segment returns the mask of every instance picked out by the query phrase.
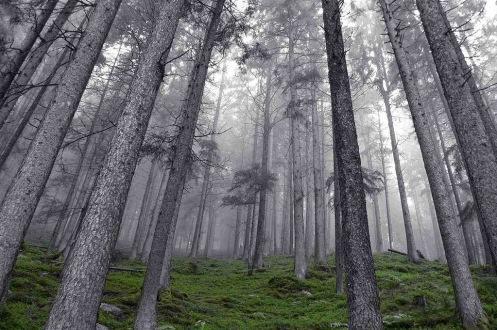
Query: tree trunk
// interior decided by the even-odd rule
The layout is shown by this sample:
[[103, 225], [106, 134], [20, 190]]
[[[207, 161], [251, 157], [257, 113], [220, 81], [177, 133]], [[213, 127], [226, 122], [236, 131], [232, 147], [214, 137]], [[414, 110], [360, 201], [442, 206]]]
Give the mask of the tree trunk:
[[380, 118], [380, 112], [378, 107], [377, 111], [378, 119], [378, 131], [380, 146], [380, 154], [382, 170], [384, 181], [384, 189], [385, 203], [386, 215], [387, 219], [388, 231], [389, 249], [393, 249], [393, 229], [392, 224], [390, 207], [389, 198], [388, 175], [386, 169], [386, 165], [385, 158], [386, 152], [384, 147], [384, 143]]
[[343, 220], [343, 246], [345, 253], [345, 263], [348, 276], [347, 293], [349, 312], [349, 329], [382, 329], [382, 318], [380, 313], [378, 291], [374, 271], [374, 266], [369, 235], [365, 193], [363, 187], [362, 169], [355, 125], [349, 81], [340, 18], [340, 2], [336, 0], [322, 0], [323, 16], [331, 93], [334, 143], [339, 171], [340, 201]]
[[304, 162], [305, 170], [305, 202], [306, 206], [305, 219], [305, 244], [306, 258], [310, 261], [313, 256], [314, 248], [315, 221], [313, 207], [314, 209], [312, 194], [313, 188], [313, 172], [311, 168], [311, 163], [312, 159], [310, 159], [312, 150], [310, 150], [311, 146], [311, 140], [310, 142], [311, 134], [311, 124], [306, 115], [305, 136], [305, 149], [304, 154], [305, 158]]
[[0, 208], [0, 259], [0, 297], [3, 297], [6, 291], [8, 278], [15, 262], [20, 245], [55, 161], [58, 152], [94, 66], [121, 1], [122, 0], [105, 0], [99, 2], [95, 8], [83, 38], [72, 62], [69, 66], [57, 89], [56, 95], [38, 131], [22, 164], [9, 188]]
[[[52, 23], [50, 27], [43, 36], [39, 45], [33, 50], [15, 79], [10, 79], [15, 76], [9, 76], [4, 82], [0, 83], [0, 91], [3, 87], [3, 84], [10, 83], [7, 87], [9, 96], [0, 101], [0, 119], [5, 114], [10, 114], [16, 103], [19, 97], [28, 84], [50, 47], [57, 38], [67, 20], [72, 13], [79, 0], [68, 0], [55, 19]], [[42, 20], [49, 17], [50, 13], [46, 16], [45, 12], [40, 18]], [[56, 3], [58, 2], [49, 0], [46, 6], [51, 7], [51, 3]], [[28, 111], [21, 115], [22, 118], [26, 117], [30, 112]], [[44, 79], [44, 85], [48, 84], [50, 80]], [[8, 102], [3, 102], [3, 101], [8, 98]], [[26, 54], [20, 55], [26, 57]], [[39, 28], [43, 29], [43, 25]], [[42, 32], [40, 29], [38, 33]], [[19, 65], [18, 70], [21, 68]], [[38, 35], [36, 35], [35, 40]]]
[[343, 294], [344, 290], [345, 280], [344, 250], [343, 239], [342, 214], [340, 204], [340, 189], [338, 177], [340, 176], [340, 170], [338, 166], [337, 156], [336, 154], [337, 152], [335, 147], [336, 145], [334, 142], [334, 158], [333, 156], [334, 163], [334, 173], [335, 177], [334, 184], [334, 198], [335, 232], [335, 258], [336, 280], [336, 294]]
[[[163, 3], [157, 18], [156, 25], [147, 42], [147, 46], [141, 58], [136, 76], [131, 86], [131, 95], [120, 119], [112, 143], [90, 199], [90, 205], [71, 253], [64, 268], [62, 282], [49, 318], [46, 329], [76, 328], [95, 328], [99, 306], [112, 251], [118, 234], [119, 225], [129, 187], [137, 161], [155, 99], [164, 75], [164, 68], [183, 6], [184, 0], [172, 0]], [[102, 1], [97, 4], [95, 14], [101, 5], [110, 3], [107, 1]], [[98, 20], [98, 24], [102, 26], [102, 20]]]
[[217, 0], [213, 5], [212, 16], [203, 41], [202, 47], [198, 54], [190, 79], [182, 108], [182, 117], [177, 136], [172, 162], [165, 194], [152, 243], [151, 250], [135, 323], [135, 329], [146, 330], [155, 328], [157, 298], [161, 287], [160, 280], [164, 258], [167, 253], [167, 240], [168, 236], [174, 237], [176, 225], [175, 216], [176, 208], [181, 199], [187, 173], [191, 165], [191, 155], [196, 125], [200, 109], [208, 69], [220, 22], [225, 0]]
[[[307, 262], [305, 252], [305, 240], [304, 205], [303, 178], [304, 174], [303, 167], [301, 141], [301, 135], [303, 131], [302, 118], [301, 110], [298, 104], [296, 86], [294, 81], [295, 73], [295, 69], [294, 48], [295, 44], [293, 28], [290, 22], [289, 33], [288, 51], [289, 72], [290, 94], [290, 99], [287, 111], [290, 117], [291, 133], [290, 141], [291, 145], [293, 170], [293, 190], [294, 212], [295, 251], [294, 275], [299, 279], [304, 279], [307, 272]], [[292, 5], [290, 4], [290, 12]]]
[[[201, 192], [199, 208], [196, 221], [195, 230], [192, 247], [189, 256], [195, 258], [199, 252], [202, 225], [206, 204], [207, 197], [211, 188], [211, 184], [210, 180], [212, 161], [214, 159], [215, 151], [209, 149], [207, 159], [207, 164], [204, 169], [203, 183]], [[223, 70], [215, 111], [212, 128], [212, 134], [210, 140], [213, 146], [214, 145], [216, 136], [215, 133], [217, 129], [225, 84], [226, 62], [224, 63]]]
[[0, 106], [2, 106], [0, 113], [0, 129], [4, 125], [5, 121], [9, 114], [9, 112], [3, 109], [3, 105], [9, 102], [8, 97], [9, 88], [29, 53], [50, 17], [57, 4], [58, 0], [47, 0], [40, 12], [36, 17], [35, 21], [31, 27], [27, 32], [22, 42], [15, 50], [14, 54], [10, 56], [5, 66], [0, 69]]
[[432, 194], [450, 272], [456, 298], [456, 303], [464, 326], [470, 328], [476, 328], [487, 322], [477, 293], [473, 283], [463, 247], [460, 243], [460, 237], [450, 195], [443, 181], [443, 162], [435, 146], [430, 130], [430, 115], [426, 111], [420, 96], [416, 78], [412, 72], [408, 58], [402, 46], [402, 37], [399, 23], [394, 22], [393, 12], [384, 0], [380, 0], [383, 16], [389, 37], [395, 56], [411, 113]]
[[488, 237], [490, 249], [495, 261], [497, 257], [497, 223], [494, 218], [497, 213], [497, 163], [491, 140], [487, 135], [484, 120], [481, 115], [468, 81], [468, 74], [460, 63], [460, 59], [450, 39], [450, 27], [446, 25], [447, 20], [439, 2], [434, 0], [416, 0], [417, 5], [438, 73], [451, 114], [453, 121], [456, 135], [458, 140], [476, 205], [480, 211], [481, 221]]
[[322, 156], [320, 130], [320, 125], [317, 112], [317, 106], [314, 87], [312, 90], [312, 96], [314, 101], [311, 108], [312, 132], [312, 162], [314, 186], [314, 210], [315, 228], [314, 237], [315, 245], [314, 256], [316, 264], [321, 265], [327, 265], [325, 239], [325, 204], [324, 177], [321, 158]]
[[[80, 218], [80, 211], [86, 203], [89, 198], [91, 191], [89, 187], [93, 186], [93, 182], [99, 169], [104, 156], [97, 156], [97, 150], [103, 143], [106, 132], [96, 133], [102, 129], [102, 120], [105, 116], [103, 105], [107, 97], [111, 79], [116, 68], [121, 48], [121, 44], [117, 55], [112, 65], [103, 90], [89, 131], [89, 135], [86, 139], [81, 158], [75, 171], [76, 175], [72, 182], [58, 220], [59, 225], [62, 230], [55, 232], [56, 236], [54, 243], [59, 251], [63, 251], [67, 245], [66, 244], [71, 238], [74, 228], [78, 227], [78, 222]], [[119, 108], [116, 112], [120, 113]]]
[[[264, 267], [263, 259], [266, 240], [266, 223], [267, 209], [266, 205], [268, 192], [267, 186], [263, 186], [259, 192], [259, 206], [257, 226], [257, 230], [255, 238], [255, 246], [253, 258], [250, 267], [250, 274], [256, 269], [260, 269]], [[270, 62], [267, 68], [266, 79], [266, 86], [264, 106], [263, 121], [262, 152], [261, 171], [265, 178], [269, 176], [269, 143], [271, 127], [270, 119], [271, 99], [272, 73], [273, 66]]]
[[[69, 47], [65, 47], [63, 51], [60, 53], [59, 58], [52, 71], [46, 79], [46, 84], [38, 90], [36, 96], [31, 103], [31, 104], [21, 118], [20, 122], [16, 125], [13, 131], [8, 132], [8, 134], [0, 134], [0, 140], [4, 141], [0, 154], [0, 168], [2, 168], [7, 160], [15, 145], [29, 121], [31, 117], [38, 107], [41, 101], [46, 99], [48, 104], [53, 97], [54, 97], [56, 88], [48, 85], [58, 83], [63, 76], [68, 67], [63, 65], [70, 61], [73, 54], [73, 52]], [[74, 38], [70, 42], [76, 45], [80, 42]], [[6, 130], [7, 126], [2, 129]]]
[[[414, 262], [418, 261], [414, 236], [412, 225], [412, 221], [407, 200], [407, 196], [401, 164], [393, 121], [390, 103], [390, 92], [389, 87], [384, 88], [382, 81], [377, 85], [383, 100], [386, 112], [388, 122], [392, 152], [396, 173], [397, 181], [403, 216], [406, 239], [407, 253], [409, 261]], [[381, 51], [377, 46], [377, 56], [381, 70], [381, 74], [384, 81], [386, 81], [387, 77], [384, 60]]]
[[240, 240], [241, 235], [242, 207], [237, 205], [236, 210], [236, 215], [235, 236], [233, 251], [233, 256], [234, 260], [239, 258]]
[[[377, 253], [383, 251], [383, 244], [381, 228], [381, 218], [378, 197], [375, 193], [372, 197], [374, 209], [375, 228], [376, 248]], [[366, 145], [366, 156], [369, 169], [373, 170], [373, 163], [370, 148], [371, 144], [369, 131], [367, 131], [365, 135]]]

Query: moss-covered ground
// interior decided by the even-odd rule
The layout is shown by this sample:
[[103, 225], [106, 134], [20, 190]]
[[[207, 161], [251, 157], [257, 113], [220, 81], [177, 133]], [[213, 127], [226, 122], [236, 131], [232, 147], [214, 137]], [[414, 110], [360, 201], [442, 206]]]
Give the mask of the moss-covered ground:
[[[331, 271], [312, 269], [306, 281], [297, 281], [292, 278], [292, 259], [284, 257], [272, 257], [267, 259], [267, 270], [248, 276], [244, 262], [207, 259], [194, 262], [183, 258], [175, 258], [172, 279], [172, 288], [161, 293], [158, 312], [160, 329], [325, 329], [346, 327], [347, 313], [345, 296], [335, 294], [335, 281], [331, 263]], [[391, 254], [375, 255], [376, 273], [380, 289], [381, 305], [385, 326], [394, 329], [415, 328], [460, 329], [447, 267], [437, 262], [423, 262], [418, 265], [409, 264], [403, 256]], [[42, 329], [56, 292], [61, 269], [61, 261], [54, 255], [47, 255], [45, 250], [27, 245], [20, 254], [13, 274], [7, 303], [0, 307], [0, 329]], [[103, 301], [117, 306], [124, 311], [124, 316], [119, 319], [103, 311], [99, 316], [99, 322], [111, 329], [131, 329], [135, 309], [139, 296], [143, 272], [114, 271], [109, 273], [104, 294]], [[486, 268], [476, 267], [473, 271], [476, 284], [492, 329], [497, 329], [497, 279]], [[144, 266], [138, 262], [117, 262], [116, 267], [144, 270]]]

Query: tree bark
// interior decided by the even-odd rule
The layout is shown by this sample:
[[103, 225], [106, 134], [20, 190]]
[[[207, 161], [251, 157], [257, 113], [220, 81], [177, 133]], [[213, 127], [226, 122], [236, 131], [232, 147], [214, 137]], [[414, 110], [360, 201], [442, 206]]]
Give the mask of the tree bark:
[[8, 278], [15, 262], [19, 248], [49, 176], [58, 152], [94, 66], [121, 1], [122, 0], [105, 0], [99, 2], [95, 8], [86, 31], [74, 58], [58, 86], [56, 95], [30, 147], [29, 151], [9, 188], [0, 208], [0, 297], [3, 297], [6, 291]]
[[433, 139], [430, 130], [430, 115], [426, 111], [420, 96], [417, 84], [417, 80], [411, 68], [407, 55], [403, 49], [401, 32], [399, 23], [395, 23], [392, 8], [383, 0], [379, 0], [390, 41], [393, 49], [412, 117], [431, 191], [434, 203], [451, 276], [455, 294], [457, 307], [465, 327], [472, 328], [477, 328], [486, 323], [486, 319], [477, 293], [472, 281], [471, 274], [460, 239], [456, 218], [449, 193], [443, 181], [443, 162], [435, 147], [436, 143]]
[[217, 0], [213, 5], [212, 16], [203, 41], [202, 47], [198, 54], [190, 79], [182, 108], [182, 117], [174, 149], [173, 159], [166, 188], [165, 194], [153, 239], [140, 301], [135, 324], [135, 329], [146, 330], [155, 328], [157, 298], [161, 287], [160, 280], [164, 258], [167, 253], [167, 236], [174, 237], [176, 225], [175, 217], [176, 207], [180, 203], [187, 174], [191, 161], [191, 151], [208, 69], [220, 22], [225, 0]]
[[320, 130], [320, 125], [317, 112], [317, 106], [315, 94], [316, 88], [312, 88], [312, 93], [314, 101], [311, 108], [312, 134], [312, 159], [314, 190], [314, 210], [315, 228], [314, 237], [315, 245], [314, 256], [316, 264], [321, 265], [327, 265], [325, 239], [325, 204], [324, 177], [321, 158], [322, 156]]
[[[207, 163], [204, 169], [203, 181], [198, 212], [196, 222], [194, 236], [192, 244], [192, 248], [189, 255], [190, 258], [195, 258], [199, 252], [200, 244], [202, 223], [203, 221], [207, 198], [211, 185], [210, 179], [212, 162], [215, 154], [214, 150], [209, 150], [207, 158]], [[215, 111], [212, 127], [212, 134], [210, 140], [213, 146], [214, 145], [216, 136], [215, 133], [217, 129], [223, 96], [225, 85], [226, 61], [222, 71], [222, 75]]]
[[[22, 59], [25, 62], [23, 66], [18, 68], [19, 71], [15, 79], [12, 79], [9, 83], [9, 79], [15, 76], [9, 76], [4, 82], [0, 83], [0, 91], [3, 87], [3, 84], [10, 84], [6, 86], [9, 95], [3, 99], [0, 103], [0, 122], [2, 122], [1, 116], [2, 117], [11, 113], [20, 95], [23, 95], [23, 89], [25, 89], [50, 47], [57, 38], [65, 23], [73, 11], [79, 0], [68, 0], [55, 19], [52, 23], [50, 27], [43, 36], [40, 43], [31, 53], [27, 60]], [[48, 1], [46, 6], [51, 7], [50, 2], [57, 3], [57, 1]], [[45, 14], [39, 17], [41, 20], [45, 19]], [[30, 112], [28, 111], [20, 116], [24, 117]], [[45, 80], [44, 85], [49, 84], [49, 80]], [[47, 17], [48, 19], [51, 13], [48, 13]], [[27, 57], [24, 54], [20, 56]], [[0, 123], [0, 128], [3, 126]], [[40, 29], [38, 33], [42, 32]], [[8, 98], [7, 102], [4, 101]]]
[[380, 154], [382, 170], [384, 181], [384, 189], [385, 203], [386, 215], [387, 219], [388, 231], [389, 249], [393, 249], [393, 229], [392, 224], [390, 207], [389, 198], [389, 188], [388, 175], [386, 169], [386, 165], [385, 158], [386, 152], [385, 150], [381, 124], [379, 107], [377, 110], [378, 120], [378, 131], [380, 146]]
[[419, 262], [416, 251], [416, 247], [412, 225], [412, 221], [407, 200], [407, 196], [402, 169], [398, 148], [398, 147], [392, 115], [390, 101], [390, 92], [389, 87], [385, 88], [383, 85], [383, 80], [386, 82], [387, 77], [384, 60], [381, 51], [377, 46], [377, 56], [381, 73], [383, 79], [378, 85], [379, 90], [383, 100], [386, 112], [388, 123], [391, 144], [399, 193], [403, 216], [406, 239], [407, 253], [409, 261], [414, 262]]
[[[255, 246], [253, 258], [250, 267], [250, 275], [255, 269], [260, 269], [264, 267], [263, 259], [266, 240], [266, 223], [267, 209], [266, 205], [268, 192], [268, 186], [263, 186], [259, 193], [259, 206], [257, 226], [257, 230], [255, 238]], [[264, 103], [263, 124], [262, 147], [261, 174], [265, 177], [269, 177], [269, 143], [271, 128], [270, 118], [271, 100], [272, 72], [273, 69], [272, 64], [269, 64], [267, 69], [266, 78], [265, 99]]]
[[[288, 54], [289, 69], [290, 99], [287, 112], [290, 117], [291, 135], [290, 139], [292, 156], [293, 173], [293, 190], [294, 212], [295, 252], [294, 261], [294, 274], [299, 279], [304, 279], [307, 272], [307, 263], [305, 251], [305, 241], [304, 204], [303, 177], [304, 176], [303, 167], [301, 141], [301, 135], [303, 131], [302, 123], [303, 117], [298, 104], [296, 86], [294, 81], [295, 73], [295, 65], [294, 52], [295, 42], [293, 28], [290, 23], [289, 31]], [[289, 10], [292, 11], [291, 4], [289, 4]]]
[[323, 16], [331, 93], [334, 143], [339, 171], [339, 179], [341, 208], [343, 219], [343, 245], [345, 253], [345, 264], [348, 277], [347, 292], [349, 311], [349, 329], [382, 329], [382, 318], [380, 313], [378, 291], [374, 271], [374, 265], [370, 243], [365, 194], [363, 187], [362, 170], [353, 111], [351, 94], [341, 27], [340, 10], [340, 2], [336, 0], [322, 0]]
[[[7, 98], [7, 94], [12, 83], [22, 65], [43, 29], [49, 19], [57, 4], [58, 0], [47, 0], [33, 24], [26, 34], [22, 42], [15, 50], [14, 54], [10, 56], [5, 66], [0, 69], [0, 106], [8, 102]], [[0, 112], [0, 129], [3, 126], [9, 114], [9, 112], [2, 108]]]
[[[99, 306], [112, 251], [118, 234], [120, 221], [130, 184], [139, 156], [139, 151], [144, 138], [147, 126], [156, 96], [164, 75], [164, 68], [183, 7], [184, 0], [173, 0], [162, 3], [155, 26], [147, 42], [147, 47], [141, 57], [136, 77], [132, 83], [130, 96], [119, 121], [112, 143], [90, 199], [89, 207], [74, 245], [64, 268], [61, 286], [57, 295], [46, 326], [47, 329], [84, 328], [95, 328]], [[95, 14], [101, 6], [110, 2], [102, 1], [97, 4]], [[98, 24], [103, 24], [99, 19]]]
[[465, 163], [470, 184], [477, 207], [480, 211], [481, 221], [488, 238], [490, 248], [493, 258], [497, 260], [497, 223], [494, 218], [497, 213], [497, 161], [488, 132], [485, 128], [484, 118], [482, 118], [468, 79], [468, 74], [460, 63], [460, 59], [450, 39], [450, 31], [445, 14], [439, 2], [434, 0], [418, 0], [416, 2], [424, 29], [444, 92], [454, 125], [456, 135], [460, 146], [463, 159]]

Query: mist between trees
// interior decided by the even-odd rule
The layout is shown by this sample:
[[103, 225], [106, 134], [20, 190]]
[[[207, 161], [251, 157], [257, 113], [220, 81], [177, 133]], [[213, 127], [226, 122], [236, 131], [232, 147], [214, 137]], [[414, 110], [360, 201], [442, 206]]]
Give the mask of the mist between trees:
[[63, 263], [60, 285], [46, 321], [46, 329], [95, 329], [106, 278], [111, 262], [134, 259], [147, 265], [142, 290], [136, 305], [135, 329], [156, 329], [158, 295], [175, 284], [170, 275], [176, 255], [196, 261], [203, 258], [240, 259], [247, 263], [247, 280], [259, 272], [271, 271], [268, 256], [292, 256], [294, 263], [292, 277], [303, 281], [314, 268], [334, 274], [336, 295], [347, 295], [349, 329], [383, 329], [373, 254], [404, 254], [407, 263], [438, 261], [449, 269], [459, 323], [466, 328], [492, 328], [473, 281], [470, 266], [494, 268], [497, 257], [497, 184], [496, 14], [495, 4], [480, 1], [398, 0], [360, 1], [174, 0], [28, 1], [9, 0], [0, 4], [0, 299], [8, 304], [14, 266], [24, 243], [45, 247]]

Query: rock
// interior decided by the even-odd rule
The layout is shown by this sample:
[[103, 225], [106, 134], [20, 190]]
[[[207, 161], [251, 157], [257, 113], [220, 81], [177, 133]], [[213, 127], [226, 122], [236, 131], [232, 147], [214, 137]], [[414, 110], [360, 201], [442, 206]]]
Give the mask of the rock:
[[96, 326], [95, 330], [109, 330], [109, 328], [103, 325], [97, 323]]
[[304, 290], [302, 290], [301, 293], [302, 294], [309, 297], [312, 296], [312, 293], [308, 291]]
[[118, 307], [117, 306], [105, 303], [101, 303], [100, 307], [100, 311], [101, 310], [110, 314], [119, 319], [122, 319], [124, 316], [124, 312]]

